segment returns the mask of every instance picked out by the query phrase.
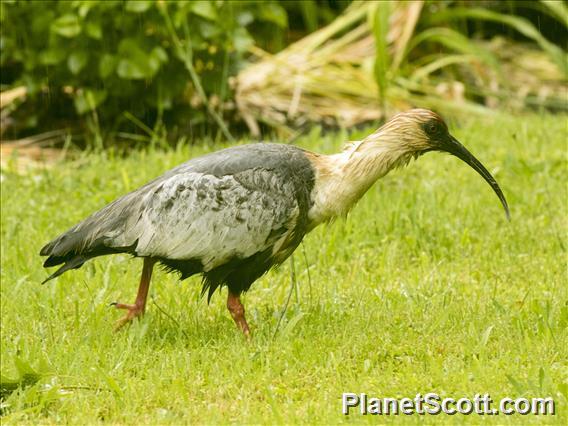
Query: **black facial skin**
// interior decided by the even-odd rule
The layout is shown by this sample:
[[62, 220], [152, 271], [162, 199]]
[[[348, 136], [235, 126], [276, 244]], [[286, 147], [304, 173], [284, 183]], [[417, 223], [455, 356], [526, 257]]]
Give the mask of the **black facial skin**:
[[449, 136], [448, 130], [446, 124], [436, 119], [432, 119], [422, 124], [422, 127], [425, 132], [432, 140], [439, 139], [446, 135]]
[[425, 151], [442, 151], [447, 152], [457, 157], [466, 163], [481, 175], [494, 191], [500, 200], [504, 209], [508, 220], [510, 220], [510, 214], [507, 202], [497, 182], [485, 167], [458, 141], [449, 133], [445, 124], [439, 120], [434, 119], [422, 124], [422, 128], [429, 137], [432, 148]]

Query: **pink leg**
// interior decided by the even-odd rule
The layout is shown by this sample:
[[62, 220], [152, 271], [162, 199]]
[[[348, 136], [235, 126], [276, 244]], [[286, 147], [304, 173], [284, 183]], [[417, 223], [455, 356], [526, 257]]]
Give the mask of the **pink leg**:
[[145, 308], [153, 267], [156, 261], [149, 258], [144, 258], [143, 269], [137, 296], [134, 304], [112, 303], [118, 309], [123, 309], [127, 310], [126, 316], [117, 321], [115, 327], [115, 332], [135, 318], [143, 315]]
[[237, 326], [243, 333], [247, 338], [250, 338], [250, 331], [249, 327], [245, 318], [245, 310], [240, 300], [240, 296], [234, 294], [229, 290], [227, 301], [227, 307], [231, 315]]

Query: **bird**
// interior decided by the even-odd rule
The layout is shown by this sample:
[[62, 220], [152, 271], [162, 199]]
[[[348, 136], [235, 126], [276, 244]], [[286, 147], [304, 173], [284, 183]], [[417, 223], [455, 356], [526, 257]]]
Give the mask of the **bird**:
[[289, 144], [262, 142], [234, 146], [189, 160], [100, 209], [47, 244], [40, 251], [40, 256], [47, 256], [43, 267], [62, 266], [46, 278], [44, 283], [99, 256], [125, 252], [144, 261], [137, 295], [134, 304], [113, 303], [114, 307], [127, 311], [116, 325], [118, 329], [144, 314], [153, 268], [157, 262], [169, 272], [178, 272], [181, 281], [197, 273], [202, 275], [202, 295], [207, 294], [208, 302], [218, 288], [228, 287], [227, 308], [238, 329], [248, 337], [251, 333], [240, 297], [260, 277], [273, 267], [283, 263], [294, 251], [309, 232], [319, 225], [347, 215], [350, 210], [379, 178], [428, 152], [446, 152], [462, 160], [476, 171], [491, 187], [499, 199], [510, 221], [509, 208], [503, 192], [495, 179], [476, 157], [451, 135], [445, 122], [437, 113], [424, 109], [413, 109], [395, 115], [376, 131], [359, 141], [347, 143], [341, 152], [328, 155], [317, 153]]

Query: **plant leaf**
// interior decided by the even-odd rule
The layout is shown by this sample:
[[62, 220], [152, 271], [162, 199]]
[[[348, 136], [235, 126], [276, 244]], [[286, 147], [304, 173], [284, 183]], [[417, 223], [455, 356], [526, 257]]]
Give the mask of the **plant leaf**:
[[94, 110], [105, 100], [107, 96], [107, 92], [104, 90], [82, 89], [75, 92], [74, 102], [75, 108], [78, 114], [84, 114], [90, 111]]
[[61, 62], [65, 59], [66, 55], [65, 50], [59, 47], [52, 47], [39, 53], [39, 58], [38, 56], [39, 62], [43, 65], [55, 65]]
[[151, 56], [157, 60], [161, 62], [166, 63], [168, 59], [168, 57], [167, 53], [162, 47], [158, 46], [157, 46], [152, 49]]
[[290, 334], [297, 325], [301, 319], [305, 316], [305, 314], [301, 312], [299, 312], [291, 318], [283, 328], [281, 334], [281, 336], [285, 336]]
[[466, 37], [460, 33], [449, 28], [434, 27], [423, 31], [418, 34], [410, 41], [407, 53], [409, 52], [418, 45], [426, 41], [439, 43], [455, 51], [476, 56], [482, 61], [493, 68], [498, 69], [499, 65], [497, 59], [488, 51], [474, 44]]
[[72, 14], [67, 14], [60, 17], [54, 21], [51, 25], [51, 30], [57, 34], [64, 37], [68, 38], [72, 38], [80, 34], [81, 28], [79, 19], [76, 15]]
[[254, 44], [254, 39], [250, 35], [247, 30], [243, 27], [239, 27], [234, 31], [233, 36], [233, 43], [234, 47], [237, 52], [245, 52], [248, 48]]
[[318, 6], [315, 0], [304, 0], [299, 2], [300, 12], [301, 12], [304, 23], [305, 26], [310, 33], [316, 31], [318, 27]]
[[568, 26], [568, 9], [564, 3], [560, 1], [554, 0], [541, 0], [541, 4], [542, 4], [562, 23], [566, 26]]
[[502, 14], [491, 10], [479, 8], [455, 8], [438, 13], [432, 18], [434, 22], [444, 22], [449, 19], [470, 18], [490, 21], [499, 23], [510, 26], [526, 37], [535, 41], [543, 50], [547, 52], [550, 56], [558, 65], [565, 75], [568, 75], [568, 66], [567, 55], [557, 46], [550, 42], [526, 19], [518, 16]]
[[117, 397], [122, 397], [124, 393], [114, 378], [107, 374], [100, 368], [98, 368], [99, 373], [103, 378], [109, 387]]
[[141, 49], [136, 39], [128, 38], [120, 42], [118, 50], [121, 57], [117, 67], [117, 73], [120, 78], [137, 80], [138, 79], [147, 79], [151, 78], [156, 74], [160, 67], [162, 62], [159, 56], [163, 56], [165, 51], [161, 53], [149, 54]]
[[28, 387], [38, 382], [43, 375], [37, 371], [26, 361], [18, 357], [14, 357], [14, 363], [19, 376], [15, 379], [11, 379], [3, 375], [0, 375], [0, 398], [4, 398], [19, 388]]
[[76, 51], [70, 54], [68, 58], [67, 63], [68, 67], [72, 74], [76, 75], [84, 68], [87, 63], [88, 57], [86, 51], [80, 50], [82, 51]]
[[512, 376], [508, 374], [505, 374], [505, 375], [509, 381], [513, 386], [517, 392], [521, 395], [524, 393], [524, 386], [517, 380]]
[[389, 27], [389, 19], [391, 11], [391, 7], [390, 2], [377, 2], [374, 8], [370, 9], [371, 13], [372, 30], [375, 42], [375, 51], [374, 76], [379, 89], [378, 95], [384, 110], [384, 106], [386, 101], [388, 81], [387, 73], [389, 68], [389, 56], [387, 38]]
[[258, 12], [258, 17], [262, 20], [268, 21], [273, 23], [282, 28], [286, 28], [288, 25], [288, 18], [285, 10], [277, 3], [262, 3]]
[[101, 40], [102, 38], [102, 29], [100, 23], [93, 20], [89, 21], [87, 21], [85, 27], [86, 34], [90, 37], [96, 40]]
[[399, 67], [405, 55], [406, 49], [414, 31], [422, 10], [423, 2], [417, 1], [407, 3], [406, 12], [402, 34], [398, 39], [394, 41], [394, 51], [395, 49], [394, 58], [391, 66], [391, 70], [394, 74]]
[[494, 327], [493, 325], [490, 325], [484, 332], [481, 339], [480, 343], [481, 347], [485, 347], [486, 346], [488, 342], [492, 331]]
[[190, 3], [190, 9], [192, 13], [205, 19], [213, 21], [217, 20], [217, 12], [214, 6], [213, 2], [207, 1], [195, 1]]
[[153, 2], [148, 0], [130, 0], [126, 2], [125, 9], [126, 11], [136, 13], [142, 13], [147, 11], [153, 4]]
[[104, 54], [101, 58], [99, 62], [99, 76], [104, 79], [111, 75], [115, 70], [117, 65], [118, 59], [113, 55], [108, 54]]
[[464, 54], [459, 54], [457, 55], [446, 55], [431, 62], [425, 65], [418, 67], [413, 70], [410, 80], [414, 82], [417, 82], [423, 79], [432, 73], [440, 69], [450, 65], [464, 63], [470, 63], [474, 62], [477, 58], [476, 56]]

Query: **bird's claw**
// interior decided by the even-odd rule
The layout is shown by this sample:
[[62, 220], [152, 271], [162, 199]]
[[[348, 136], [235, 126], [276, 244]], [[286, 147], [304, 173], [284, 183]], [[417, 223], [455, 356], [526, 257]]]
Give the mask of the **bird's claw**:
[[119, 330], [124, 326], [129, 323], [134, 319], [143, 315], [144, 313], [144, 308], [135, 304], [132, 305], [115, 302], [111, 303], [111, 305], [118, 309], [124, 309], [128, 311], [125, 316], [117, 321], [115, 324], [114, 330], [115, 332]]

